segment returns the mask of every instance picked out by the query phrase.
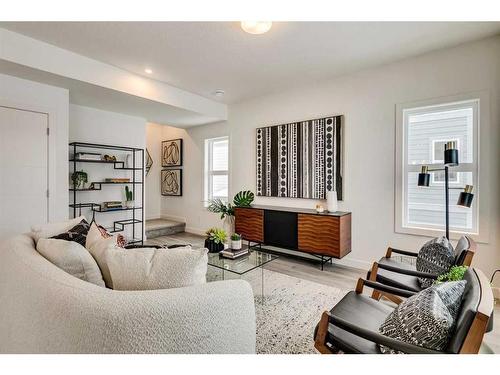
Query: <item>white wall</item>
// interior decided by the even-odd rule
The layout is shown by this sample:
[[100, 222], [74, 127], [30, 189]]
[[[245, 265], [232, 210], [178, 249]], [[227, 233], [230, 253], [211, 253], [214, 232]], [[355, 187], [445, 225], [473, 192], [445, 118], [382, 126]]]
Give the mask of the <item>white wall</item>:
[[[146, 120], [141, 118], [71, 104], [69, 110], [69, 141], [115, 145], [142, 148], [146, 147]], [[113, 165], [105, 164], [80, 163], [77, 169], [86, 171], [89, 176], [89, 181], [100, 181], [108, 177], [132, 177], [132, 171], [121, 171], [113, 169]], [[119, 200], [125, 200], [124, 191], [124, 185], [112, 186], [103, 185], [101, 191], [91, 192], [78, 192], [80, 201], [100, 203], [104, 201]], [[111, 225], [112, 221], [124, 218], [124, 212], [117, 213], [97, 213], [96, 220], [99, 224], [106, 226]], [[111, 150], [87, 150], [116, 156], [118, 160], [125, 160], [125, 154]], [[136, 185], [136, 200], [139, 201], [141, 193], [140, 185]], [[92, 218], [90, 211], [83, 212], [88, 219]], [[135, 162], [140, 165], [141, 159]], [[136, 178], [141, 177], [137, 173]], [[128, 212], [130, 218], [132, 212]], [[139, 159], [140, 154], [136, 154]], [[136, 212], [140, 215], [140, 211]]]
[[[67, 218], [68, 196], [68, 165], [67, 161], [68, 139], [68, 116], [69, 96], [67, 90], [14, 77], [0, 74], [0, 105], [47, 113], [49, 118], [49, 126], [51, 133], [49, 137], [49, 188], [50, 192], [49, 205], [49, 221], [59, 221]], [[23, 153], [27, 150], [18, 150]]]
[[163, 126], [158, 124], [148, 123], [146, 126], [146, 146], [153, 160], [153, 164], [148, 175], [146, 177], [146, 218], [150, 219], [161, 218], [161, 195], [160, 184], [161, 162], [161, 146]]
[[[477, 91], [488, 90], [490, 95], [490, 120], [484, 118], [481, 124], [480, 154], [481, 166], [481, 198], [490, 208], [489, 218], [490, 234], [489, 242], [480, 244], [474, 263], [489, 274], [500, 265], [500, 188], [499, 142], [500, 36], [428, 54], [298, 89], [258, 98], [230, 106], [228, 122], [181, 131], [170, 129], [164, 133], [164, 137], [183, 137], [186, 143], [185, 152], [184, 198], [163, 199], [162, 214], [186, 218], [188, 228], [200, 231], [219, 221], [203, 208], [201, 201], [203, 146], [203, 137], [230, 135], [230, 194], [245, 189], [255, 190], [255, 129], [260, 126], [277, 124], [335, 114], [345, 114], [345, 144], [344, 201], [339, 204], [339, 209], [352, 211], [352, 252], [340, 262], [363, 268], [382, 255], [388, 245], [416, 250], [426, 241], [426, 237], [398, 234], [394, 231], [395, 104]], [[317, 202], [312, 200], [273, 198], [257, 198], [255, 203], [312, 208]]]

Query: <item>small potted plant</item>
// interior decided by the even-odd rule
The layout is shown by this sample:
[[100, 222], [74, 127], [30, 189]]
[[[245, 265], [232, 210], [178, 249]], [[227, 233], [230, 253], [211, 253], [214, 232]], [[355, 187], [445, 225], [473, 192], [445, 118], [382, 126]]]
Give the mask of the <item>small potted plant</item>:
[[242, 247], [242, 242], [241, 235], [235, 233], [231, 235], [231, 249], [234, 250], [240, 250]]
[[128, 208], [133, 208], [134, 206], [134, 200], [133, 193], [129, 188], [128, 186], [125, 186], [125, 193], [126, 199], [125, 206]]
[[206, 237], [204, 245], [211, 253], [218, 252], [224, 250], [224, 243], [226, 242], [227, 236], [226, 232], [222, 229], [216, 228], [210, 228], [206, 233]]
[[71, 178], [74, 188], [75, 189], [84, 189], [85, 185], [88, 181], [88, 174], [82, 170], [83, 171], [76, 171], [72, 173]]

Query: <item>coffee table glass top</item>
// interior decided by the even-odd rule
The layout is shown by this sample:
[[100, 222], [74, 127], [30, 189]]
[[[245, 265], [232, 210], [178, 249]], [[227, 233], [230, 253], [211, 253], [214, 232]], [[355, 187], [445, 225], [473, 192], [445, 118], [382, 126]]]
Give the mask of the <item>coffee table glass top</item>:
[[211, 266], [240, 275], [244, 274], [254, 269], [262, 266], [278, 258], [278, 256], [255, 250], [252, 250], [249, 254], [236, 259], [230, 259], [222, 257], [217, 253], [208, 253], [208, 264]]

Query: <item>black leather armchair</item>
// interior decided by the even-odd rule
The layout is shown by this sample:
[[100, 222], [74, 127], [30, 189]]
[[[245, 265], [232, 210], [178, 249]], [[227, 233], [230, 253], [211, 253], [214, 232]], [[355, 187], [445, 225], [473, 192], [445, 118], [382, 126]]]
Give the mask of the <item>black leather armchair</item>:
[[318, 351], [325, 354], [340, 353], [380, 354], [379, 345], [383, 345], [404, 353], [419, 354], [478, 353], [484, 334], [487, 330], [489, 321], [493, 311], [493, 294], [488, 281], [481, 271], [469, 268], [464, 276], [467, 281], [462, 304], [457, 320], [455, 332], [444, 351], [436, 351], [387, 337], [379, 333], [379, 328], [394, 308], [367, 295], [363, 294], [364, 287], [370, 287], [377, 291], [406, 298], [414, 294], [413, 292], [396, 288], [368, 280], [359, 280], [355, 291], [350, 292], [329, 311], [324, 312], [314, 332], [315, 346]]

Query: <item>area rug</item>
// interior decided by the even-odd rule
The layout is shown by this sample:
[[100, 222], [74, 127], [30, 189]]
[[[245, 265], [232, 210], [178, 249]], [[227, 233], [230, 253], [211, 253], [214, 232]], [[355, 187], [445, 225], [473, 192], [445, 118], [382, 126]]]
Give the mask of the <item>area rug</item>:
[[[331, 309], [348, 291], [289, 276], [276, 272], [265, 270], [264, 277], [264, 302], [261, 297], [261, 270], [255, 270], [241, 277], [249, 282], [254, 290], [257, 328], [257, 337], [256, 348], [258, 354], [309, 354], [318, 353], [314, 347], [313, 335], [315, 327], [319, 320], [323, 311]], [[209, 271], [209, 279], [218, 278]]]

